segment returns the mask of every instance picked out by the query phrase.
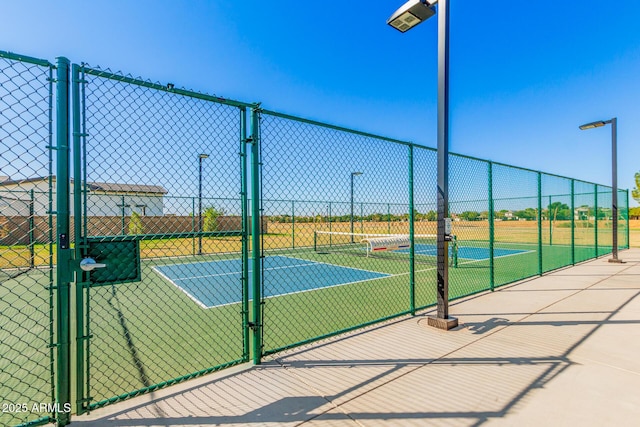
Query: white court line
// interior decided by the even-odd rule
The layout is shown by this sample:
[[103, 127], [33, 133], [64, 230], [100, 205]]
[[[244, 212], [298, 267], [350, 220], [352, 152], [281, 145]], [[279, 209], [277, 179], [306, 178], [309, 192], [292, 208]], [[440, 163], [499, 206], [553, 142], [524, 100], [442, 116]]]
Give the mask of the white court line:
[[[266, 271], [287, 268], [292, 268], [306, 266], [310, 266], [316, 264], [322, 264], [331, 266], [363, 271], [380, 275], [379, 277], [356, 281], [325, 286], [279, 294], [266, 297], [263, 299], [268, 299], [281, 296], [290, 295], [312, 291], [371, 281], [385, 278], [405, 276], [410, 274], [410, 272], [395, 274], [388, 274], [369, 270], [350, 267], [334, 264], [324, 262], [314, 261], [299, 258], [286, 256], [285, 258], [289, 258], [301, 261], [310, 261], [309, 263], [283, 267], [267, 268]], [[240, 303], [243, 301], [237, 301], [211, 306], [207, 306], [165, 275], [158, 271], [154, 265], [153, 269], [163, 277], [170, 282], [184, 293], [201, 307], [205, 309], [215, 308]], [[504, 255], [496, 257], [494, 259], [520, 255], [535, 252], [536, 251], [523, 251], [513, 254]], [[196, 276], [199, 278], [237, 274], [242, 272], [234, 272], [232, 273], [226, 273], [208, 276]], [[436, 270], [436, 266], [421, 270], [417, 270], [413, 273], [418, 273]], [[485, 259], [463, 262], [460, 264], [466, 264], [482, 262], [490, 258]], [[176, 280], [185, 280], [183, 278]]]
[[[234, 272], [206, 275], [194, 276], [182, 277], [174, 279], [176, 281], [182, 281], [191, 279], [195, 279], [213, 277], [226, 276], [231, 275], [242, 274], [242, 271], [234, 271]], [[300, 264], [288, 266], [276, 267], [272, 267], [264, 269], [266, 271], [282, 269], [290, 268], [294, 268], [314, 265], [314, 263], [309, 263], [305, 264]], [[253, 272], [250, 269], [249, 272]], [[214, 262], [216, 261], [211, 261]]]
[[[331, 266], [363, 271], [379, 275], [379, 277], [372, 278], [350, 282], [331, 285], [327, 286], [317, 287], [310, 289], [296, 291], [269, 296], [263, 298], [265, 299], [317, 290], [324, 289], [352, 284], [365, 282], [390, 277], [395, 277], [395, 275], [355, 268], [348, 267], [321, 262], [317, 262], [293, 257], [285, 257], [302, 261], [311, 261], [306, 264], [300, 264], [292, 266], [288, 266], [264, 269], [267, 271], [286, 268], [291, 268], [309, 266], [317, 264], [322, 264]], [[184, 293], [201, 307], [205, 309], [209, 309], [229, 305], [241, 303], [243, 301], [237, 301], [211, 306], [206, 306], [203, 303], [161, 272], [154, 265], [153, 269], [164, 278], [170, 282]], [[208, 276], [196, 276], [200, 278], [233, 274], [241, 274], [241, 272], [234, 272]], [[185, 280], [183, 278], [175, 280]]]
[[319, 261], [316, 261], [286, 256], [286, 258], [297, 259], [295, 260], [304, 261], [308, 261], [312, 263], [318, 264], [322, 264], [337, 267], [347, 268], [349, 269], [363, 271], [371, 273], [380, 274], [387, 274], [376, 271], [369, 270], [358, 268], [345, 266], [337, 264], [333, 264]]
[[212, 308], [203, 304], [200, 300], [196, 298], [164, 274], [155, 268], [157, 267], [153, 265], [152, 269], [154, 270], [161, 276], [175, 286], [181, 291], [184, 293], [201, 307], [205, 309]]

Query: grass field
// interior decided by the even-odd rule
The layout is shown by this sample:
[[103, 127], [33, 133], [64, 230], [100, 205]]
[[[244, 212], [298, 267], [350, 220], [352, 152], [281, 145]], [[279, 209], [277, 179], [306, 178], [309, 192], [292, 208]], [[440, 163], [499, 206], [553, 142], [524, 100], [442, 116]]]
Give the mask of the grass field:
[[[213, 368], [241, 362], [250, 356], [244, 338], [242, 303], [234, 303], [209, 309], [203, 308], [154, 268], [159, 266], [202, 263], [201, 275], [219, 275], [219, 261], [238, 259], [241, 242], [239, 237], [222, 239], [204, 238], [203, 243], [204, 255], [193, 255], [193, 239], [168, 239], [142, 242], [142, 281], [84, 289], [86, 323], [89, 327], [87, 385], [93, 403], [118, 399], [163, 382]], [[318, 253], [313, 250], [313, 224], [297, 224], [294, 237], [291, 232], [291, 224], [269, 224], [270, 233], [262, 237], [266, 256], [292, 257], [310, 262], [383, 273], [384, 277], [266, 298], [263, 305], [264, 318], [263, 343], [267, 353], [388, 317], [408, 312], [410, 307], [409, 259], [358, 256], [342, 253]], [[0, 397], [17, 402], [47, 402], [51, 400], [50, 329], [50, 287], [53, 270], [40, 268], [4, 282], [0, 290], [0, 312], [4, 320], [0, 333]], [[495, 259], [494, 285], [498, 286], [539, 274], [539, 258], [536, 227], [499, 224], [496, 228], [496, 248], [522, 251], [516, 254]], [[489, 289], [491, 280], [488, 259], [460, 259], [458, 268], [450, 268], [450, 297], [455, 298]], [[551, 231], [543, 229], [542, 272], [571, 264], [570, 229], [557, 227]], [[415, 307], [434, 305], [436, 276], [434, 260], [423, 256], [415, 266]], [[460, 244], [475, 248], [488, 249], [488, 229], [472, 224], [457, 224], [456, 231]], [[576, 229], [575, 262], [595, 257], [593, 228]], [[285, 280], [295, 280], [296, 271], [275, 271], [275, 279], [264, 285], [266, 294], [286, 294], [287, 289], [278, 289]], [[369, 233], [404, 233], [407, 223], [361, 225]], [[0, 424], [9, 425], [33, 419], [38, 414], [1, 414]], [[435, 231], [434, 223], [416, 224], [416, 233], [429, 234]], [[332, 231], [348, 231], [349, 224], [332, 224]], [[599, 229], [599, 241], [607, 243], [610, 233]], [[229, 281], [228, 286], [242, 288], [242, 281], [238, 277]], [[611, 247], [601, 247], [598, 256], [609, 252]], [[76, 326], [72, 315], [74, 335]]]

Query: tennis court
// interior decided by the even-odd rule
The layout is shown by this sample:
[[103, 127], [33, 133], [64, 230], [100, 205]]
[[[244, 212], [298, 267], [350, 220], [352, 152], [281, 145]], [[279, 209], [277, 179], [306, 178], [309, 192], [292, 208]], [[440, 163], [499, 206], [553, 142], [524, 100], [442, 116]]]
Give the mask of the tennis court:
[[[458, 243], [457, 246], [457, 255], [459, 259], [464, 259], [478, 261], [489, 259], [491, 253], [489, 249], [485, 247], [465, 246]], [[436, 256], [438, 246], [430, 244], [415, 244], [415, 254]], [[521, 254], [528, 251], [517, 249], [494, 248], [494, 257], [502, 257]], [[401, 249], [396, 252], [408, 253], [410, 249]], [[449, 247], [449, 255], [452, 255], [453, 248], [451, 244]]]
[[[272, 297], [365, 281], [390, 276], [383, 273], [284, 256], [270, 256], [265, 258], [263, 270], [265, 297]], [[242, 259], [226, 260], [158, 266], [153, 267], [154, 270], [177, 287], [203, 308], [210, 308], [242, 302], [241, 278], [242, 274]], [[249, 281], [254, 273], [249, 268]], [[250, 289], [248, 298], [253, 298]], [[277, 287], [272, 285], [277, 283]]]
[[[387, 257], [406, 261], [411, 250], [410, 235], [391, 235], [339, 232], [315, 231], [314, 246], [317, 253], [341, 253], [345, 255]], [[461, 263], [476, 263], [491, 259], [491, 257], [500, 258], [523, 254], [533, 251], [527, 247], [494, 247], [492, 253], [487, 242], [469, 241], [461, 241], [456, 239], [448, 244], [448, 251], [450, 259], [460, 260]], [[437, 235], [414, 235], [414, 254], [418, 262], [435, 264], [437, 255]], [[387, 238], [398, 238], [397, 242], [389, 242]], [[452, 265], [457, 266], [458, 260]], [[376, 240], [383, 243], [376, 244]]]

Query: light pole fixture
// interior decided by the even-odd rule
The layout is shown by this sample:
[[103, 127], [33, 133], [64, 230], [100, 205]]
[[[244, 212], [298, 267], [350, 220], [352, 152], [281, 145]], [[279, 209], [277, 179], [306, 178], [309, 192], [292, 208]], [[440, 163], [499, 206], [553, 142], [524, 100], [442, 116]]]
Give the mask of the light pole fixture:
[[[618, 258], [618, 220], [617, 169], [617, 118], [611, 118], [613, 119], [602, 121], [596, 121], [579, 126], [580, 130], [586, 130], [605, 126], [607, 124], [611, 124], [612, 134], [612, 222], [612, 257], [608, 262], [616, 263], [620, 263], [623, 261]], [[598, 214], [595, 211], [595, 219], [597, 222]]]
[[434, 4], [437, 4], [438, 20], [438, 101], [437, 152], [437, 212], [438, 216], [437, 225], [437, 316], [428, 318], [428, 324], [437, 328], [447, 330], [458, 326], [458, 319], [449, 316], [448, 293], [448, 242], [451, 238], [448, 202], [449, 112], [449, 0], [409, 0], [402, 6], [388, 19], [387, 23], [396, 29], [404, 33], [435, 14]]
[[202, 255], [202, 233], [203, 229], [202, 218], [202, 166], [203, 160], [209, 158], [209, 154], [199, 154], [198, 158], [199, 160], [199, 179], [198, 202], [199, 200], [198, 207], [198, 238], [199, 242], [198, 247], [198, 255]]
[[388, 24], [400, 31], [404, 33], [405, 32], [422, 22], [428, 19], [436, 13], [432, 5], [438, 2], [435, 1], [409, 0], [395, 12], [387, 21]]
[[354, 243], [354, 235], [353, 237], [354, 229], [354, 178], [355, 176], [359, 176], [363, 174], [363, 172], [352, 172], [350, 176], [351, 176], [351, 184], [350, 211], [350, 225], [351, 239], [351, 243]]

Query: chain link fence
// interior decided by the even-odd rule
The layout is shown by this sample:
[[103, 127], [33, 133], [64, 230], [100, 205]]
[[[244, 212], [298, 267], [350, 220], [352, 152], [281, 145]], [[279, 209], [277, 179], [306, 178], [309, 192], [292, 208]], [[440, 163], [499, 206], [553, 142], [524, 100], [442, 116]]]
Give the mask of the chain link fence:
[[[0, 176], [0, 279], [0, 400], [4, 403], [73, 403], [73, 413], [80, 413], [252, 359], [258, 364], [265, 355], [433, 306], [436, 301], [436, 151], [426, 147], [261, 109], [257, 104], [247, 104], [143, 80], [86, 65], [73, 65], [71, 76], [73, 144], [69, 153], [62, 150], [65, 140], [52, 141], [52, 126], [58, 125], [57, 139], [71, 134], [69, 123], [53, 119], [53, 66], [47, 62], [0, 52]], [[449, 245], [450, 298], [460, 298], [610, 253], [612, 237], [611, 189], [604, 186], [451, 153], [449, 209], [455, 238]], [[44, 410], [0, 414], [0, 424], [46, 423], [56, 419], [56, 407]], [[628, 193], [619, 190], [619, 247], [628, 248]], [[94, 258], [105, 267], [86, 272], [80, 267], [84, 258]], [[54, 232], [61, 221], [71, 228], [68, 236]], [[69, 194], [69, 213], [55, 205]], [[63, 351], [59, 340], [76, 353], [73, 357]], [[70, 307], [67, 313], [58, 313], [62, 301]], [[59, 281], [66, 281], [66, 293], [61, 293]]]
[[73, 153], [81, 168], [74, 182], [83, 222], [75, 238], [87, 248], [100, 243], [124, 244], [133, 240], [139, 245], [141, 264], [140, 278], [126, 283], [103, 285], [94, 283], [85, 275], [77, 303], [78, 311], [86, 306], [85, 316], [77, 325], [78, 336], [91, 337], [79, 348], [78, 359], [84, 366], [77, 375], [84, 378], [82, 409], [91, 409], [218, 369], [248, 360], [248, 346], [245, 334], [247, 312], [245, 260], [237, 255], [247, 248], [244, 144], [243, 139], [245, 106], [193, 92], [158, 85], [82, 65], [77, 71], [79, 90], [82, 99], [80, 152]]
[[[262, 234], [263, 352], [267, 354], [295, 345], [409, 311], [409, 256], [382, 258], [368, 257], [361, 243], [364, 236], [391, 233], [409, 234], [409, 146], [380, 138], [262, 110], [260, 125], [262, 210], [270, 225], [270, 231]], [[273, 233], [272, 218], [295, 215], [297, 247], [292, 247], [289, 233]], [[291, 208], [297, 206], [301, 207], [293, 214]]]
[[0, 415], [0, 425], [15, 425], [25, 423], [44, 423], [52, 420], [54, 416], [51, 405], [55, 400], [54, 375], [54, 308], [53, 295], [54, 273], [53, 219], [50, 213], [53, 209], [53, 157], [50, 149], [52, 142], [53, 86], [53, 66], [46, 61], [0, 52], [0, 402], [3, 406]]

